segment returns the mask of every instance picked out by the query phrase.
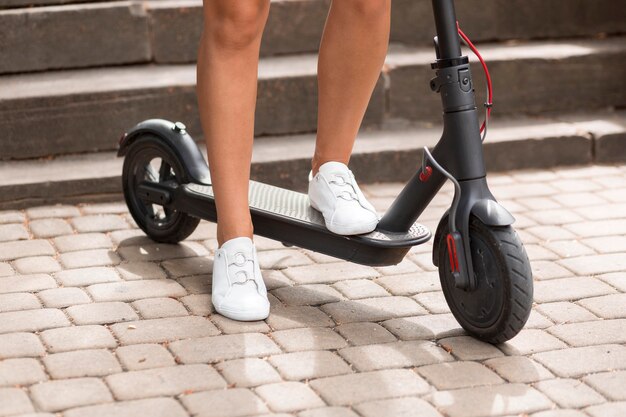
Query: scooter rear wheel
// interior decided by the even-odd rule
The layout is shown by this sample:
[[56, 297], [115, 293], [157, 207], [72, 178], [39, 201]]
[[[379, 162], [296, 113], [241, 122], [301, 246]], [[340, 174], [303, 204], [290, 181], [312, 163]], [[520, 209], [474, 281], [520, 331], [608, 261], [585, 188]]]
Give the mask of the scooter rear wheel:
[[[490, 343], [502, 343], [512, 338], [522, 330], [530, 314], [533, 300], [533, 281], [530, 263], [523, 245], [514, 229], [510, 226], [490, 226], [483, 224], [476, 216], [471, 216], [469, 226], [470, 244], [474, 274], [478, 287], [470, 292], [456, 287], [453, 278], [445, 239], [439, 239], [438, 256], [439, 274], [443, 292], [451, 312], [464, 329], [474, 337]], [[441, 236], [448, 235], [447, 215], [440, 224]]]
[[189, 182], [182, 164], [172, 150], [157, 137], [149, 134], [144, 134], [133, 142], [130, 146], [125, 157], [122, 176], [124, 196], [131, 215], [139, 227], [154, 241], [165, 243], [177, 243], [188, 237], [198, 226], [200, 219], [181, 212], [148, 202], [141, 198], [138, 192], [138, 186], [144, 182], [164, 183], [172, 187], [176, 187]]

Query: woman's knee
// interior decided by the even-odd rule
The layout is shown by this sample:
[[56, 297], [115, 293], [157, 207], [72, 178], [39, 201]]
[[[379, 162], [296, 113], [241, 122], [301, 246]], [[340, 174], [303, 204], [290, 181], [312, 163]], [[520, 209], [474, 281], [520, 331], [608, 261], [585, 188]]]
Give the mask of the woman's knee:
[[205, 0], [205, 11], [204, 15], [205, 21], [205, 36], [209, 36], [216, 42], [222, 46], [233, 49], [239, 49], [244, 48], [259, 40], [262, 35], [269, 9], [269, 4], [270, 0]]
[[369, 19], [384, 18], [390, 13], [390, 8], [391, 0], [336, 0], [334, 3], [339, 6], [349, 9], [348, 11], [357, 17], [365, 18]]

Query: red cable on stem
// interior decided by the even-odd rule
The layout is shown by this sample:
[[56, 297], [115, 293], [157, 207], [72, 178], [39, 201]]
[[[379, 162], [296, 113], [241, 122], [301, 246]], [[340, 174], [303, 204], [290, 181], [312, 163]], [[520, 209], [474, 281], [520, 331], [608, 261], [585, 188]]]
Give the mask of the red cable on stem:
[[[486, 118], [489, 118], [491, 113], [493, 101], [493, 96], [492, 83], [490, 75], [486, 63], [481, 55], [478, 50], [464, 32], [460, 28], [458, 21], [457, 22], [457, 26], [458, 32], [462, 39], [466, 42], [469, 47], [479, 60], [483, 68], [486, 78], [488, 90], [488, 96], [486, 105], [487, 107]], [[485, 120], [480, 129], [481, 134], [486, 126], [487, 119]]]

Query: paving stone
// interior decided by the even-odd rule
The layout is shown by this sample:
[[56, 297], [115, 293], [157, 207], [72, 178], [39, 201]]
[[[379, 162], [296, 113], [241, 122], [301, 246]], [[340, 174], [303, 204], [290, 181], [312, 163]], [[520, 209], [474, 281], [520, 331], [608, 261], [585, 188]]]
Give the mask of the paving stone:
[[65, 220], [56, 218], [32, 220], [29, 223], [29, 227], [35, 238], [50, 238], [65, 235], [71, 235], [73, 232], [72, 228]]
[[44, 309], [28, 310], [0, 313], [0, 333], [25, 332], [32, 332], [72, 325], [61, 310], [56, 309], [42, 308]]
[[626, 234], [626, 225], [624, 221], [620, 219], [612, 219], [608, 220], [586, 221], [585, 222], [568, 224], [564, 226], [564, 227], [578, 236], [584, 238], [596, 237], [601, 236], [622, 235]]
[[295, 284], [285, 276], [282, 270], [261, 270], [264, 281], [268, 291], [272, 291], [284, 287], [289, 287]]
[[587, 415], [580, 411], [576, 410], [571, 410], [556, 409], [552, 410], [548, 410], [535, 413], [532, 414], [532, 417], [587, 417]]
[[607, 202], [605, 199], [594, 193], [584, 192], [578, 193], [561, 193], [553, 195], [551, 198], [558, 202], [563, 206], [568, 207], [582, 207], [595, 205], [600, 204], [604, 204]]
[[63, 286], [85, 286], [102, 283], [115, 282], [120, 281], [120, 278], [113, 268], [103, 267], [92, 267], [88, 268], [83, 268], [66, 270], [55, 273], [55, 276]]
[[160, 396], [172, 396], [189, 392], [209, 390], [226, 388], [226, 381], [209, 365], [198, 364], [196, 365], [182, 365], [127, 372], [107, 376], [105, 379], [115, 398], [119, 400], [128, 400]]
[[506, 356], [497, 358], [490, 359], [484, 362], [484, 364], [496, 371], [501, 376], [510, 382], [515, 383], [529, 383], [555, 377], [545, 367], [529, 358], [524, 356]]
[[369, 280], [365, 279], [357, 279], [353, 280], [340, 281], [334, 284], [334, 288], [340, 291], [343, 295], [352, 300], [377, 297], [384, 297], [390, 295], [384, 288]]
[[184, 306], [177, 300], [168, 297], [166, 298], [150, 298], [134, 301], [132, 305], [144, 319], [163, 318], [172, 317], [187, 316], [188, 313]]
[[344, 301], [328, 304], [320, 307], [339, 324], [354, 322], [369, 321], [380, 321], [400, 317], [409, 316], [427, 313], [425, 309], [409, 298], [397, 296], [389, 297], [373, 298], [351, 301]]
[[401, 262], [395, 265], [379, 267], [374, 268], [383, 275], [395, 275], [422, 272], [421, 268], [420, 268], [412, 261], [408, 258], [404, 258]]
[[139, 246], [120, 246], [117, 251], [126, 261], [164, 261], [170, 259], [193, 257], [203, 257], [209, 254], [207, 249], [196, 242], [184, 242], [176, 245], [170, 244], [152, 243]]
[[85, 326], [76, 326], [47, 330], [41, 333], [41, 338], [47, 347], [49, 352], [61, 352], [82, 349], [113, 348], [118, 345], [107, 328], [103, 326], [93, 325], [87, 325]]
[[613, 287], [623, 292], [626, 292], [626, 273], [618, 272], [620, 273], [614, 273], [604, 274], [596, 276], [598, 278], [607, 283]]
[[[451, 391], [440, 391], [431, 395], [430, 402], [444, 415], [452, 417], [471, 417], [526, 414], [541, 410], [548, 409], [552, 406], [552, 402], [540, 392], [523, 384], [500, 384], [500, 385], [469, 388]], [[478, 397], [482, 401], [475, 401]]]
[[81, 377], [91, 377], [104, 376], [123, 371], [113, 354], [104, 349], [95, 349], [93, 350], [84, 350], [58, 353], [48, 355], [43, 358], [43, 362], [49, 374], [55, 379], [61, 379]]
[[28, 396], [25, 391], [19, 388], [0, 388], [0, 415], [5, 416], [34, 412], [34, 409]]
[[303, 380], [350, 373], [352, 372], [350, 366], [334, 353], [327, 351], [308, 351], [306, 352], [297, 352], [271, 356], [269, 362], [276, 367], [284, 379], [298, 381]]
[[357, 346], [371, 344], [377, 344], [396, 341], [396, 338], [388, 331], [383, 327], [375, 323], [364, 322], [362, 323], [352, 323], [342, 324], [335, 329], [353, 345]]
[[[330, 405], [352, 405], [368, 401], [372, 401], [390, 398], [420, 395], [429, 391], [429, 385], [413, 371], [405, 369], [376, 371], [322, 378], [310, 381], [309, 385]], [[372, 387], [378, 387], [374, 391]]]
[[456, 337], [445, 338], [439, 341], [439, 345], [445, 350], [461, 360], [467, 361], [474, 360], [479, 360], [477, 361], [503, 356], [504, 354], [493, 345], [480, 341], [470, 336], [458, 336]]
[[0, 242], [0, 261], [5, 261], [28, 257], [50, 255], [55, 255], [55, 251], [51, 244], [46, 240], [27, 240], [23, 241]]
[[409, 317], [387, 320], [382, 323], [383, 326], [401, 340], [428, 339], [437, 339], [464, 334], [464, 330], [460, 326], [451, 314], [441, 314], [437, 315], [429, 315], [413, 317]]
[[13, 262], [13, 265], [16, 271], [21, 274], [29, 274], [50, 273], [60, 271], [61, 267], [57, 261], [53, 257], [47, 256], [40, 256], [36, 257], [31, 257], [18, 259]]
[[545, 315], [557, 324], [580, 322], [596, 320], [599, 319], [594, 314], [582, 307], [574, 303], [568, 302], [556, 302], [552, 303], [547, 303], [541, 304], [536, 307], [538, 311]]
[[309, 285], [285, 286], [271, 292], [284, 303], [289, 306], [314, 306], [339, 301], [345, 297], [334, 288], [325, 284], [313, 284]]
[[619, 272], [626, 269], [626, 261], [623, 255], [624, 254], [617, 253], [613, 254], [608, 254], [585, 256], [560, 260], [559, 263], [565, 267], [575, 272], [579, 275], [591, 275], [614, 272]]
[[283, 330], [292, 328], [309, 327], [330, 327], [334, 325], [334, 321], [317, 308], [309, 306], [287, 306], [283, 307], [279, 306], [272, 309], [270, 316], [267, 318], [267, 322], [271, 328], [278, 330]]
[[500, 349], [506, 354], [510, 356], [519, 355], [527, 355], [542, 351], [554, 350], [567, 347], [567, 345], [558, 339], [542, 330], [532, 329], [524, 329], [516, 336], [505, 343], [499, 345]]
[[288, 267], [314, 264], [313, 261], [303, 253], [296, 249], [283, 249], [258, 251], [258, 258], [259, 264], [262, 269], [283, 269]]
[[187, 308], [192, 314], [200, 316], [208, 316], [213, 312], [213, 308], [210, 294], [192, 294], [184, 297], [178, 298]]
[[626, 347], [619, 345], [600, 345], [596, 346], [591, 346], [565, 349], [554, 351], [536, 353], [532, 358], [544, 365], [558, 376], [565, 377], [576, 378], [591, 373], [626, 369]]
[[112, 248], [112, 243], [109, 237], [103, 233], [81, 233], [83, 234], [70, 235], [55, 237], [53, 241], [56, 248], [62, 253], [66, 252], [79, 251], [94, 249], [108, 249]]
[[24, 310], [35, 309], [42, 307], [39, 301], [33, 294], [27, 293], [11, 293], [7, 294], [0, 294], [0, 313], [4, 312]]
[[184, 288], [177, 282], [173, 280], [148, 280], [144, 281], [138, 281], [120, 282], [96, 284], [88, 286], [87, 291], [92, 296], [95, 301], [130, 301], [147, 298], [174, 297], [181, 297], [187, 294]]
[[554, 323], [534, 309], [532, 309], [530, 314], [525, 326], [526, 329], [546, 329], [554, 325]]
[[192, 276], [180, 278], [177, 281], [191, 294], [211, 294], [211, 287], [210, 276], [206, 275], [199, 275], [197, 276]]
[[111, 402], [113, 399], [105, 384], [100, 380], [96, 378], [76, 378], [74, 379], [51, 381], [33, 385], [30, 389], [31, 397], [36, 405], [42, 410], [54, 412], [70, 408], [102, 403]]
[[345, 407], [324, 407], [308, 410], [302, 411], [298, 413], [298, 417], [359, 417], [356, 413], [350, 409]]
[[62, 264], [68, 269], [85, 268], [99, 266], [107, 266], [119, 264], [121, 260], [117, 253], [113, 251], [105, 249], [91, 249], [93, 250], [88, 250], [62, 253], [59, 257]]
[[35, 357], [43, 356], [45, 353], [45, 349], [37, 336], [32, 333], [19, 332], [19, 333], [0, 334], [0, 358]]
[[573, 210], [563, 209], [549, 209], [547, 210], [536, 210], [527, 212], [526, 215], [540, 224], [547, 225], [560, 225], [582, 221], [585, 220]]
[[15, 274], [15, 272], [9, 263], [1, 262], [0, 263], [0, 277], [5, 277], [10, 276]]
[[189, 258], [171, 259], [162, 263], [162, 267], [173, 277], [179, 277], [193, 275], [210, 274], [213, 267], [213, 260], [206, 257], [191, 257]]
[[262, 334], [250, 333], [252, 334], [242, 334], [228, 335], [182, 340], [176, 341], [169, 344], [170, 350], [184, 363], [211, 363], [229, 359], [235, 359], [247, 357], [261, 357], [281, 353], [277, 345], [269, 338]]
[[108, 232], [117, 230], [130, 228], [128, 224], [124, 219], [124, 218], [118, 215], [88, 215], [86, 216], [76, 217], [71, 220], [74, 227], [79, 233], [98, 232]]
[[375, 280], [375, 282], [382, 286], [393, 295], [402, 296], [407, 296], [430, 291], [436, 291], [441, 290], [439, 277], [437, 272], [420, 272], [422, 273], [407, 274], [392, 276], [386, 276]]
[[257, 415], [268, 412], [266, 405], [252, 391], [242, 388], [235, 388], [226, 390], [201, 392], [182, 396], [181, 401], [187, 410], [194, 416], [212, 416], [235, 417], [249, 415]]
[[351, 279], [375, 278], [380, 274], [374, 268], [356, 264], [342, 262], [338, 263], [333, 263], [306, 265], [287, 268], [283, 271], [288, 278], [298, 283], [306, 284], [325, 283], [333, 283], [339, 281]]
[[0, 224], [19, 223], [23, 223], [25, 222], [25, 218], [24, 214], [18, 211], [0, 211]]
[[578, 303], [598, 316], [607, 319], [611, 319], [626, 318], [626, 294], [615, 294], [599, 297], [589, 298], [581, 300]]
[[453, 362], [449, 363], [441, 363], [421, 367], [417, 370], [419, 374], [425, 378], [439, 390], [447, 390], [477, 386], [499, 384], [504, 382], [499, 376], [481, 364], [474, 362]]
[[278, 373], [266, 360], [255, 358], [245, 358], [220, 362], [215, 365], [216, 369], [222, 374], [229, 384], [233, 384], [238, 387], [251, 387], [278, 382], [282, 380]]
[[56, 281], [51, 276], [44, 274], [34, 274], [32, 275], [27, 275], [15, 276], [0, 278], [0, 294], [35, 291], [43, 290], [57, 287]]
[[164, 270], [157, 264], [150, 262], [124, 262], [115, 267], [120, 275], [121, 275], [123, 279], [128, 280], [157, 279], [166, 279], [167, 276]]
[[267, 333], [272, 329], [263, 321], [238, 321], [230, 319], [218, 314], [211, 315], [212, 322], [219, 328], [222, 333], [226, 334], [249, 333], [255, 332], [262, 333]]
[[87, 294], [81, 289], [74, 287], [69, 287], [67, 288], [58, 288], [41, 291], [37, 294], [47, 308], [48, 307], [62, 308], [74, 305], [90, 303], [91, 301]]
[[180, 404], [175, 399], [169, 398], [153, 398], [148, 399], [120, 402], [98, 405], [75, 408], [68, 410], [62, 414], [66, 417], [80, 417], [84, 416], [95, 417], [107, 417], [111, 416], [120, 417], [133, 417], [141, 415], [156, 417], [187, 417], [188, 415]]
[[626, 319], [618, 319], [614, 320], [600, 320], [588, 322], [576, 323], [557, 325], [549, 329], [550, 332], [567, 343], [572, 346], [585, 346], [602, 344], [621, 343], [626, 343]]
[[587, 376], [583, 378], [583, 381], [600, 393], [609, 399], [615, 401], [622, 401], [626, 400], [626, 390], [623, 389], [626, 385], [626, 371], [615, 371], [611, 372], [605, 372]]
[[128, 370], [140, 370], [153, 368], [175, 366], [175, 360], [166, 348], [158, 344], [139, 344], [118, 347], [116, 351], [117, 356], [121, 364]]
[[128, 208], [125, 202], [114, 202], [112, 203], [86, 204], [81, 206], [82, 214], [119, 214], [128, 212]]
[[401, 398], [368, 402], [356, 405], [356, 410], [364, 417], [376, 417], [385, 415], [392, 416], [409, 416], [413, 415], [423, 417], [443, 417], [438, 411], [425, 401], [421, 399], [412, 397]]
[[542, 392], [559, 406], [565, 408], [582, 408], [587, 406], [606, 402], [603, 397], [583, 383], [574, 379], [552, 379], [554, 380], [540, 381], [534, 384], [535, 388]]
[[154, 241], [147, 237], [143, 231], [138, 229], [129, 229], [127, 230], [118, 230], [110, 232], [109, 235], [112, 241], [117, 245], [121, 247], [126, 246], [134, 246], [146, 244], [154, 244]]
[[626, 236], [608, 236], [604, 237], [600, 237], [585, 239], [581, 240], [582, 243], [592, 248], [600, 253], [620, 253], [626, 252]]
[[114, 324], [109, 327], [120, 343], [125, 345], [130, 344], [167, 342], [180, 339], [195, 338], [220, 334], [217, 328], [207, 319], [203, 317], [191, 316], [144, 320]]
[[531, 265], [534, 280], [546, 280], [550, 279], [571, 277], [574, 273], [552, 261], [534, 261]]
[[597, 253], [589, 247], [578, 241], [553, 241], [544, 243], [544, 246], [553, 252], [564, 258], [576, 257], [590, 255], [594, 255]]
[[621, 402], [616, 402], [599, 405], [592, 406], [585, 409], [586, 412], [592, 417], [618, 417], [623, 416], [626, 412], [626, 401]]
[[573, 278], [556, 279], [545, 281], [536, 281], [534, 284], [534, 298], [536, 302], [540, 303], [560, 301], [572, 301], [597, 296], [605, 295], [615, 293], [614, 289], [608, 285], [597, 279], [592, 277], [575, 277]]
[[430, 312], [434, 314], [441, 314], [450, 313], [450, 308], [449, 308], [443, 292], [438, 291], [429, 292], [415, 295], [416, 296], [411, 297]]
[[0, 361], [0, 387], [6, 386], [4, 387], [23, 385], [28, 385], [47, 380], [48, 378], [44, 372], [40, 364], [36, 359], [26, 358], [21, 358], [19, 359], [6, 359]]
[[121, 302], [103, 302], [101, 303], [93, 303], [81, 305], [70, 306], [65, 311], [75, 324], [79, 325], [98, 324], [110, 324], [120, 322], [138, 320], [138, 316], [132, 308], [128, 304]]
[[31, 219], [52, 218], [66, 218], [78, 216], [81, 214], [77, 207], [69, 205], [55, 205], [51, 206], [44, 206], [29, 208], [26, 211], [27, 216]]
[[446, 351], [431, 342], [415, 341], [401, 341], [389, 343], [344, 348], [337, 352], [356, 369], [360, 371], [368, 371], [393, 368], [416, 366], [452, 361], [454, 359]]
[[310, 350], [324, 350], [339, 349], [347, 346], [347, 342], [339, 334], [328, 328], [313, 327], [307, 328], [295, 329], [276, 331], [271, 334], [272, 339], [276, 341], [285, 351], [292, 352]]
[[289, 412], [324, 406], [325, 404], [317, 395], [313, 390], [303, 383], [297, 382], [283, 382], [265, 385], [256, 388], [256, 392], [268, 405], [271, 410], [278, 412]]
[[0, 242], [4, 242], [21, 240], [28, 239], [30, 237], [28, 232], [24, 226], [20, 224], [9, 224], [5, 225], [0, 225]]

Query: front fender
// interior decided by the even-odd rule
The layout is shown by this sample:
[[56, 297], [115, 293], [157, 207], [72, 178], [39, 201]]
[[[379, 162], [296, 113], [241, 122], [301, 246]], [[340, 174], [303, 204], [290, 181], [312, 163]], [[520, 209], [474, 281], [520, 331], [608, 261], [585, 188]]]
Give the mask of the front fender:
[[211, 181], [209, 169], [206, 161], [192, 137], [187, 132], [181, 123], [176, 123], [163, 119], [150, 119], [139, 123], [123, 135], [120, 140], [117, 157], [125, 156], [131, 145], [140, 137], [145, 134], [150, 134], [164, 141], [178, 157], [187, 173], [193, 182], [205, 185], [211, 185]]

